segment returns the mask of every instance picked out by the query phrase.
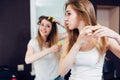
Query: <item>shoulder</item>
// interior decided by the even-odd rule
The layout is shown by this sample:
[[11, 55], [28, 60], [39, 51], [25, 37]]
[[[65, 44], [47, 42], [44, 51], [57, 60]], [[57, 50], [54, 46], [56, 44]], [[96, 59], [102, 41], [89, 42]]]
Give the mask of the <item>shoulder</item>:
[[120, 46], [115, 39], [109, 38], [108, 39], [108, 44], [107, 48], [113, 52], [113, 53], [119, 51], [120, 50]]
[[33, 38], [29, 40], [31, 41], [28, 42], [28, 46], [34, 46], [36, 43], [37, 42], [37, 38]]
[[120, 58], [120, 46], [115, 39], [110, 38], [108, 44], [108, 49], [113, 52], [116, 56]]

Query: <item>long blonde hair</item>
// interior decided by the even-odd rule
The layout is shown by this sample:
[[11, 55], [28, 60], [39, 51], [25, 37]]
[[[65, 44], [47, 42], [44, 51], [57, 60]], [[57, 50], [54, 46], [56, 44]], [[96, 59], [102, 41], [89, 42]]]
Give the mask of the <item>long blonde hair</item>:
[[[68, 0], [68, 1], [65, 6], [65, 10], [69, 4], [77, 13], [80, 17], [85, 22], [85, 26], [89, 26], [90, 25], [94, 26], [97, 25], [97, 22], [95, 13], [94, 8], [92, 4], [89, 0]], [[107, 38], [105, 37], [103, 37], [98, 40], [92, 39], [92, 40], [100, 54], [101, 56], [104, 52], [105, 54], [107, 42]], [[70, 31], [67, 27], [68, 35], [68, 43], [69, 41], [68, 46], [67, 50], [68, 49], [67, 51], [69, 51], [73, 45], [76, 41], [79, 34], [79, 31], [77, 29], [71, 30]]]

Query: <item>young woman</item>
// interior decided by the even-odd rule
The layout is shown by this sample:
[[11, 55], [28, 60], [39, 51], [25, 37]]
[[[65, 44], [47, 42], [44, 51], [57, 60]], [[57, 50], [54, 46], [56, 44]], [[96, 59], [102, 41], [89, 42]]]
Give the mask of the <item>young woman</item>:
[[63, 80], [60, 76], [59, 78], [58, 67], [60, 54], [59, 53], [61, 46], [60, 44], [57, 44], [58, 40], [64, 39], [67, 35], [66, 35], [67, 33], [62, 34], [58, 34], [57, 28], [57, 24], [55, 23], [57, 23], [53, 17], [47, 16], [41, 16], [39, 19], [38, 23], [39, 27], [38, 32], [38, 36], [35, 38], [30, 40], [28, 44], [25, 58], [25, 62], [28, 64], [32, 63], [35, 71], [35, 80]]
[[59, 71], [62, 77], [63, 76], [71, 69], [71, 74], [69, 80], [102, 80], [102, 71], [105, 55], [105, 54], [108, 49], [112, 51], [114, 54], [120, 58], [120, 35], [108, 28], [97, 24], [94, 8], [92, 4], [89, 0], [68, 0], [67, 4], [66, 2], [65, 13], [65, 24], [68, 32], [68, 36], [64, 43], [62, 55], [60, 60]]

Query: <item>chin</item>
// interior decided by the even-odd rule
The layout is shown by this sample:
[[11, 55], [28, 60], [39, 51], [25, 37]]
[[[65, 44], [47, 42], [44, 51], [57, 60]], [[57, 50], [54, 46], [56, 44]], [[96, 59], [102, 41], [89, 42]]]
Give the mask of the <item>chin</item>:
[[47, 35], [45, 34], [41, 34], [42, 37], [43, 35], [43, 37]]
[[69, 26], [69, 30], [74, 30], [74, 28], [70, 27]]

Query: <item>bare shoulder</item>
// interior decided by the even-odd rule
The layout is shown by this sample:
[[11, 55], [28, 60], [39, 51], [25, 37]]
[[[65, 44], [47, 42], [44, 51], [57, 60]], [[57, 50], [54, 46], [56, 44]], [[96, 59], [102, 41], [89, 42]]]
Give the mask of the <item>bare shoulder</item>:
[[119, 46], [119, 45], [115, 39], [109, 38], [108, 39], [108, 46], [107, 44], [108, 49], [113, 46], [117, 46], [115, 47]]
[[116, 40], [111, 38], [108, 38], [108, 46], [107, 46], [109, 50], [113, 52], [116, 56], [120, 58], [120, 46]]

